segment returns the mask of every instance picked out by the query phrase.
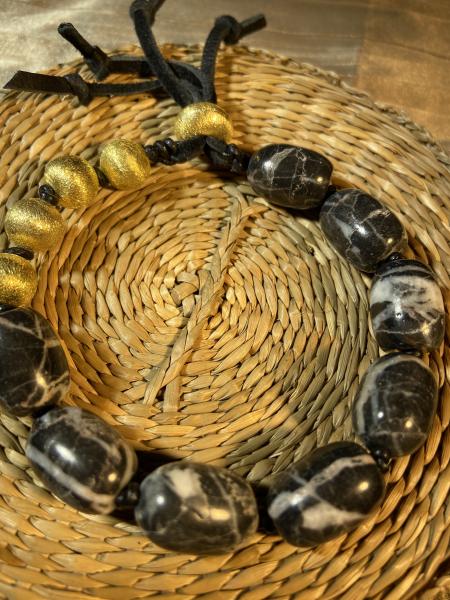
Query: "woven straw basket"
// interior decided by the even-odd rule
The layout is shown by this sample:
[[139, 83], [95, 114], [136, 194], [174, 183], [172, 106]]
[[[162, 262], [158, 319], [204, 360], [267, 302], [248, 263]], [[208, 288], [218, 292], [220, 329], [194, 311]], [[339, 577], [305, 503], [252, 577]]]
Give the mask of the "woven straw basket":
[[[155, 167], [144, 189], [132, 192], [101, 190], [97, 203], [81, 211], [64, 210], [69, 229], [59, 248], [37, 260], [41, 279], [32, 307], [46, 316], [60, 336], [70, 364], [72, 386], [68, 403], [89, 408], [112, 425], [137, 449], [229, 467], [254, 482], [264, 480], [318, 446], [353, 437], [350, 406], [363, 373], [379, 353], [368, 320], [368, 279], [339, 258], [324, 238], [316, 220], [305, 214], [292, 215], [256, 196], [244, 179], [222, 178], [199, 159], [185, 165]], [[299, 549], [260, 531], [236, 553], [202, 558], [168, 552], [153, 545], [134, 525], [109, 516], [82, 515], [49, 494], [32, 472], [23, 451], [31, 421], [0, 415], [0, 595], [13, 600], [48, 598], [53, 600], [162, 598], [166, 600], [359, 599], [445, 598], [445, 575], [427, 592], [421, 591], [446, 557], [450, 535], [450, 431], [449, 346], [425, 358], [439, 380], [439, 409], [426, 445], [412, 456], [396, 460], [389, 472], [387, 497], [379, 511], [351, 533], [314, 549]], [[235, 46], [220, 53], [216, 80], [219, 102], [231, 115], [236, 133], [234, 141], [249, 151], [275, 141], [303, 145], [326, 154], [334, 164], [334, 184], [361, 188], [382, 200], [399, 216], [409, 235], [408, 255], [432, 265], [449, 306], [449, 253], [450, 161], [423, 130], [389, 108], [382, 107], [340, 82], [336, 76], [268, 53]], [[35, 196], [46, 160], [68, 152], [94, 161], [100, 143], [119, 136], [148, 143], [170, 135], [177, 108], [172, 100], [141, 96], [97, 98], [86, 108], [71, 98], [23, 93], [6, 95], [0, 105], [1, 179], [0, 224], [9, 205], [18, 198]], [[200, 47], [163, 48], [173, 58], [199, 63]], [[65, 75], [80, 63], [51, 71]], [[7, 242], [2, 228], [0, 248]]]

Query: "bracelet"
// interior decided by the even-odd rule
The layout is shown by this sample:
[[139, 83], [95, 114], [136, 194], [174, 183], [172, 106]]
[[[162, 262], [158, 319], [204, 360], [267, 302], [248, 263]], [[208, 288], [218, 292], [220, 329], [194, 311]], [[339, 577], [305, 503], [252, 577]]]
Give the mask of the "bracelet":
[[[267, 493], [267, 512], [280, 536], [295, 546], [314, 546], [355, 528], [382, 503], [385, 490], [383, 473], [392, 458], [412, 453], [425, 442], [436, 410], [438, 388], [432, 372], [416, 354], [440, 348], [444, 334], [444, 309], [442, 295], [430, 269], [418, 261], [405, 259], [400, 253], [406, 241], [405, 230], [393, 213], [376, 199], [359, 190], [337, 189], [331, 186], [332, 163], [314, 151], [279, 143], [266, 146], [250, 155], [230, 143], [232, 127], [225, 113], [215, 104], [201, 99], [182, 108], [175, 127], [178, 142], [168, 138], [145, 147], [127, 140], [112, 140], [101, 148], [98, 169], [76, 156], [61, 157], [48, 162], [38, 199], [20, 200], [6, 213], [5, 228], [11, 247], [0, 255], [0, 404], [4, 410], [15, 416], [36, 416], [25, 453], [40, 479], [52, 492], [79, 511], [107, 514], [118, 508], [134, 508], [136, 520], [153, 542], [170, 550], [199, 554], [223, 553], [238, 547], [258, 526], [258, 504], [251, 486], [233, 471], [183, 460], [160, 466], [138, 483], [135, 476], [138, 465], [135, 452], [115, 430], [89, 411], [72, 407], [57, 407], [69, 389], [69, 373], [64, 351], [46, 318], [27, 307], [36, 291], [37, 279], [30, 262], [36, 252], [43, 252], [57, 246], [65, 230], [59, 207], [78, 208], [92, 204], [100, 184], [122, 189], [138, 189], [151, 174], [151, 163], [176, 164], [203, 154], [216, 168], [238, 175], [245, 174], [255, 192], [281, 208], [302, 210], [320, 207], [320, 223], [325, 236], [338, 253], [361, 271], [374, 274], [370, 295], [370, 310], [375, 337], [382, 350], [392, 351], [373, 363], [363, 378], [353, 405], [353, 427], [364, 445], [340, 441], [317, 449], [279, 474]], [[12, 350], [19, 351], [20, 364]]]

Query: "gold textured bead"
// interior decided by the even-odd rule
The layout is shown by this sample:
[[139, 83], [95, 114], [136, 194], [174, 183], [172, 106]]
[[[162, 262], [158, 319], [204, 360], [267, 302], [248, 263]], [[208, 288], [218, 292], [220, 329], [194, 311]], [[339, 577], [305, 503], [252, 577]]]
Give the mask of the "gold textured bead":
[[188, 105], [181, 110], [176, 119], [173, 129], [175, 137], [179, 140], [184, 140], [199, 135], [207, 135], [216, 137], [228, 143], [230, 142], [233, 134], [233, 127], [230, 119], [225, 111], [215, 104], [207, 102], [199, 102]]
[[79, 157], [70, 155], [56, 158], [47, 163], [44, 174], [44, 181], [54, 189], [58, 197], [58, 203], [64, 207], [73, 208], [80, 208], [92, 204], [99, 189], [99, 183], [97, 175], [94, 168], [85, 160]]
[[22, 199], [18, 201], [11, 207], [7, 213], [4, 224], [5, 230], [12, 245], [22, 247], [37, 252], [44, 252], [56, 246], [61, 239], [65, 231], [65, 224], [61, 214], [55, 207], [46, 203], [41, 200], [32, 198], [33, 199]]
[[29, 306], [37, 288], [37, 276], [35, 270], [28, 260], [16, 255], [7, 253], [0, 253], [0, 304], [5, 304], [15, 306]]
[[101, 147], [100, 152], [99, 166], [113, 187], [120, 190], [131, 190], [141, 187], [146, 179], [150, 176], [151, 169], [149, 160], [141, 144], [129, 140], [121, 139], [116, 139], [106, 143]]

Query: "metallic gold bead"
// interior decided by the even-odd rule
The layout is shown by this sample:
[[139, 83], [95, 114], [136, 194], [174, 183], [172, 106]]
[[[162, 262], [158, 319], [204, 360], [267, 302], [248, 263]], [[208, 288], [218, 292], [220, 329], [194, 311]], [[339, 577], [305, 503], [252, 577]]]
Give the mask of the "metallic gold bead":
[[141, 187], [144, 182], [150, 175], [151, 169], [149, 160], [142, 146], [135, 142], [123, 139], [117, 139], [106, 143], [101, 148], [100, 153], [99, 166], [113, 187], [120, 190], [135, 189]]
[[5, 304], [15, 306], [26, 306], [30, 304], [37, 288], [37, 276], [33, 267], [28, 260], [16, 255], [7, 253], [0, 253], [0, 304]]
[[182, 140], [199, 135], [207, 135], [215, 137], [230, 143], [233, 133], [233, 127], [230, 119], [225, 111], [215, 104], [207, 102], [199, 102], [188, 105], [181, 110], [177, 117], [173, 128], [174, 134], [178, 140]]
[[58, 203], [64, 207], [73, 208], [78, 208], [90, 205], [94, 200], [98, 190], [99, 186], [98, 178], [94, 169], [88, 162], [81, 158], [76, 156], [63, 156], [52, 160], [46, 165], [44, 176], [44, 181], [54, 189], [58, 197]]
[[58, 244], [62, 237], [66, 229], [64, 221], [59, 211], [54, 207], [38, 199], [20, 199], [8, 210], [5, 220], [5, 230], [12, 245], [29, 249], [38, 252], [45, 252]]

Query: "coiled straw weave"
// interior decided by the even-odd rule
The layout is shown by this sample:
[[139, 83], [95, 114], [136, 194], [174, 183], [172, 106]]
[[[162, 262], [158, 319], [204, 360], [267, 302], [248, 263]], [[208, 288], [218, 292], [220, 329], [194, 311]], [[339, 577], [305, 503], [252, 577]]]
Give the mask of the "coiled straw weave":
[[[138, 449], [230, 467], [255, 482], [266, 479], [312, 449], [328, 442], [353, 438], [349, 408], [362, 375], [379, 353], [368, 321], [368, 280], [336, 255], [309, 214], [290, 214], [256, 197], [244, 179], [222, 178], [199, 160], [185, 165], [156, 167], [145, 188], [130, 193], [102, 189], [97, 203], [83, 211], [64, 210], [69, 229], [58, 250], [39, 258], [40, 284], [32, 307], [46, 315], [60, 336], [68, 357], [73, 382], [68, 403], [89, 408], [110, 423]], [[380, 510], [356, 531], [314, 549], [298, 549], [260, 531], [236, 553], [204, 558], [169, 553], [153, 545], [134, 525], [108, 517], [80, 514], [51, 495], [34, 476], [23, 453], [31, 420], [0, 415], [0, 595], [15, 600], [49, 598], [53, 600], [161, 598], [165, 600], [358, 599], [367, 598], [397, 600], [417, 595], [447, 555], [450, 535], [450, 432], [449, 350], [447, 345], [427, 359], [440, 384], [439, 410], [426, 445], [414, 455], [395, 461], [388, 477], [388, 494]], [[408, 254], [432, 265], [449, 306], [450, 161], [425, 132], [401, 115], [341, 83], [336, 76], [268, 53], [237, 47], [224, 49], [219, 58], [217, 84], [219, 103], [231, 114], [236, 133], [235, 142], [250, 151], [268, 143], [285, 142], [313, 148], [333, 160], [335, 184], [358, 187], [383, 200], [399, 217], [409, 233]], [[143, 97], [96, 98], [87, 108], [70, 98], [23, 93], [6, 95], [0, 104], [1, 181], [0, 224], [9, 205], [18, 198], [35, 196], [46, 160], [67, 152], [94, 160], [100, 143], [119, 136], [148, 143], [169, 135], [177, 109], [172, 100]], [[199, 47], [164, 48], [175, 59], [199, 62]], [[52, 70], [61, 75], [73, 70], [73, 65]]]

